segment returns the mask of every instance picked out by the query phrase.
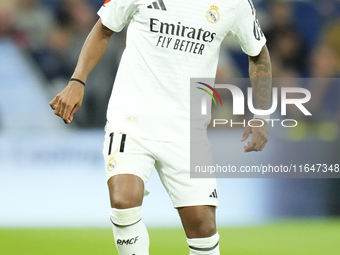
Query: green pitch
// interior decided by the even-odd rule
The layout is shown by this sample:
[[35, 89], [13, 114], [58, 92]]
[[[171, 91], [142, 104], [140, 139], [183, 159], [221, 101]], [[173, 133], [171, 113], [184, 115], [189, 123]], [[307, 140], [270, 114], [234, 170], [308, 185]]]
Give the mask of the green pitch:
[[[329, 255], [340, 254], [340, 220], [300, 221], [288, 221], [254, 227], [240, 228], [220, 228], [219, 231], [221, 238], [220, 242], [221, 254], [242, 255]], [[106, 255], [117, 255], [114, 245], [110, 229], [0, 229], [0, 255], [91, 255], [95, 254]], [[189, 254], [183, 230], [179, 229], [163, 228], [149, 230], [151, 242], [150, 251], [150, 255], [174, 255]]]

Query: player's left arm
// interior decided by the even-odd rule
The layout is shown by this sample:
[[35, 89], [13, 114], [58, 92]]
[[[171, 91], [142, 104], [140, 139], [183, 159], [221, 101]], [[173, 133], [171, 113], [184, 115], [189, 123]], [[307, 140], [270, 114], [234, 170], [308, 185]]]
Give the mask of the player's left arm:
[[[249, 74], [253, 90], [254, 100], [254, 107], [257, 109], [261, 109], [266, 110], [270, 108], [270, 104], [272, 85], [272, 71], [270, 58], [268, 49], [265, 44], [262, 49], [258, 56], [253, 57], [249, 56]], [[243, 143], [249, 136], [251, 132], [252, 138], [250, 142], [248, 142], [244, 149], [245, 152], [258, 151], [262, 151], [266, 144], [268, 140], [268, 125], [267, 121], [263, 120], [264, 125], [260, 127], [253, 127], [247, 126], [241, 140]], [[261, 126], [261, 121], [252, 121], [252, 126]]]

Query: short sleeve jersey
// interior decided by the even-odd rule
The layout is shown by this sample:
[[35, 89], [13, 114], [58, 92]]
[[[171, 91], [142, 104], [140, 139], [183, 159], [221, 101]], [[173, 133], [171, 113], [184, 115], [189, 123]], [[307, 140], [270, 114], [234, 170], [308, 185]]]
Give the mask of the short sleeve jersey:
[[118, 33], [129, 23], [127, 31], [126, 47], [123, 53], [108, 106], [107, 119], [113, 128], [148, 139], [163, 141], [190, 141], [190, 78], [214, 78], [216, 74], [220, 45], [227, 34], [235, 37], [244, 52], [252, 57], [259, 54], [266, 41], [256, 17], [256, 13], [251, 0], [216, 0], [212, 1], [176, 0], [107, 0], [98, 12], [104, 26]]

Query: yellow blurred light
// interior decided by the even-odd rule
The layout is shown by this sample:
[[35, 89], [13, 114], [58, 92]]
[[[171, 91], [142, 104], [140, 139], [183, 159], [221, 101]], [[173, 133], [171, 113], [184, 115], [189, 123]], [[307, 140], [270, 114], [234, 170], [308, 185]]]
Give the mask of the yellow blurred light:
[[339, 130], [336, 124], [332, 122], [323, 122], [319, 124], [317, 128], [318, 136], [322, 139], [328, 141], [334, 141], [338, 138]]

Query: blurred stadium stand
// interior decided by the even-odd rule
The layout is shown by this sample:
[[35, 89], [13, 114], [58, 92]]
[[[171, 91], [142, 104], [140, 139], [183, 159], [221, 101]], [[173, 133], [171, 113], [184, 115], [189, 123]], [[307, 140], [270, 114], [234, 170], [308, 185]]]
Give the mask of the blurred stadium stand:
[[52, 115], [48, 106], [49, 102], [47, 98], [45, 89], [38, 77], [33, 71], [29, 61], [24, 58], [23, 54], [19, 52], [16, 46], [8, 40], [0, 40], [0, 51], [1, 55], [0, 62], [0, 94], [1, 124], [1, 132], [16, 132], [26, 130], [24, 131], [42, 132], [48, 130], [62, 130], [66, 127]]

